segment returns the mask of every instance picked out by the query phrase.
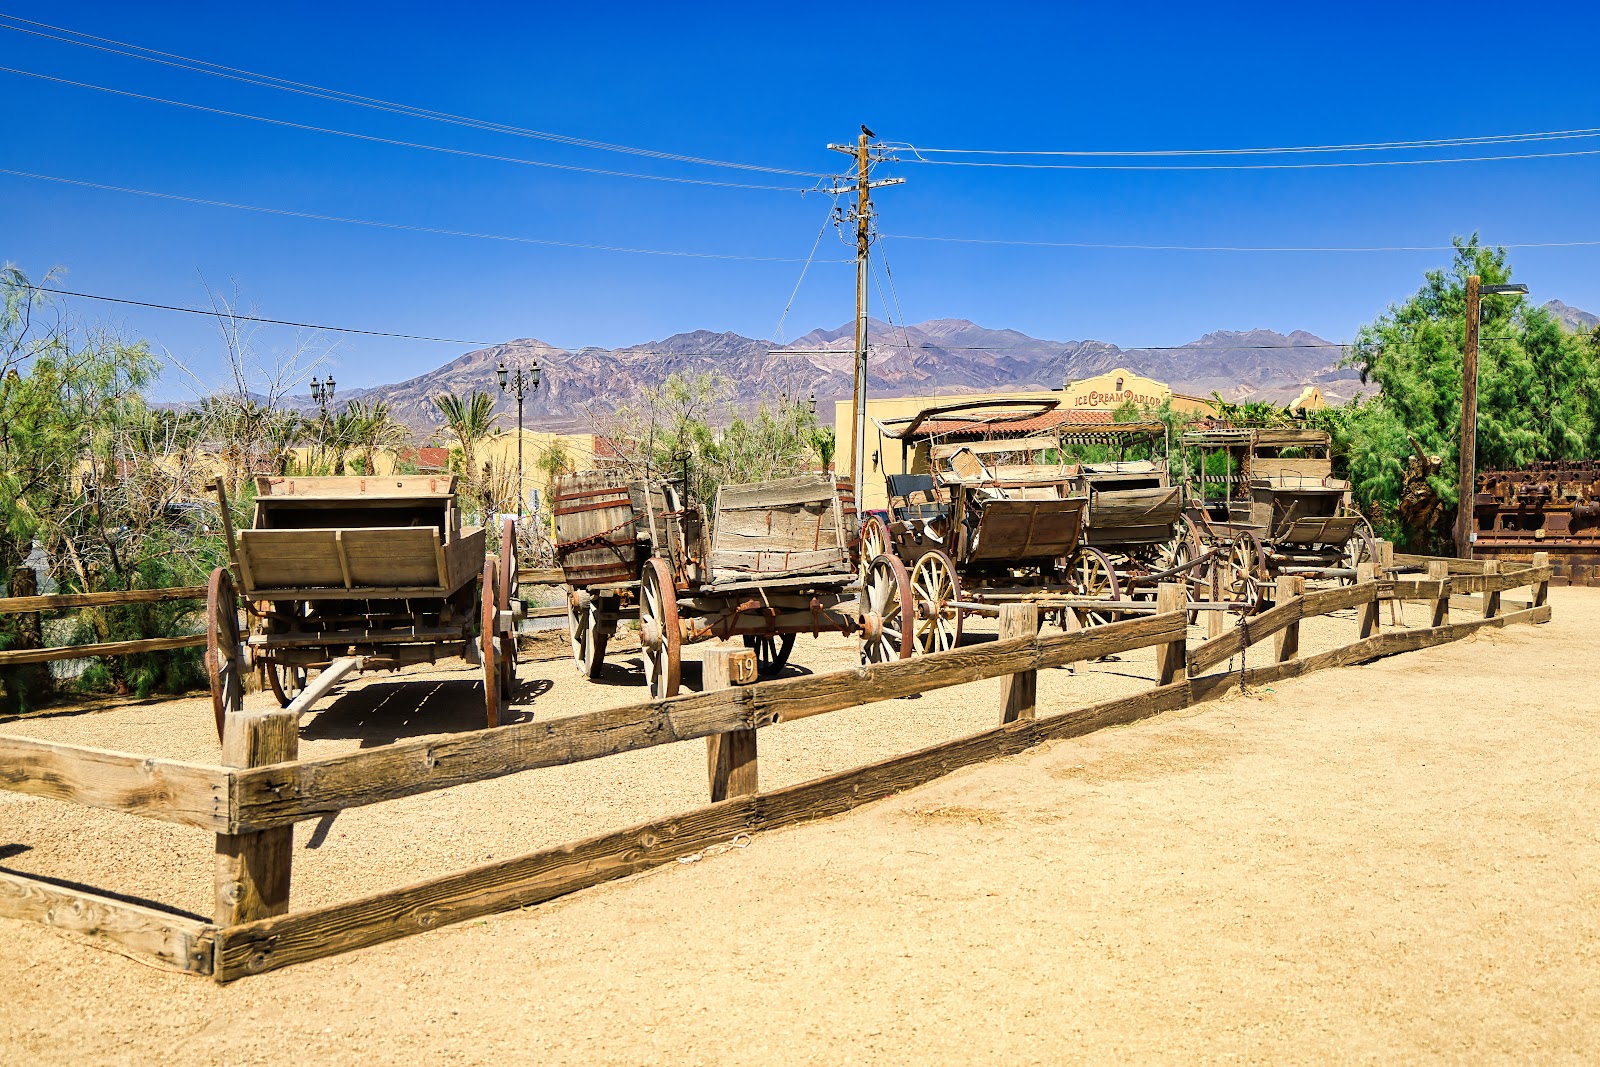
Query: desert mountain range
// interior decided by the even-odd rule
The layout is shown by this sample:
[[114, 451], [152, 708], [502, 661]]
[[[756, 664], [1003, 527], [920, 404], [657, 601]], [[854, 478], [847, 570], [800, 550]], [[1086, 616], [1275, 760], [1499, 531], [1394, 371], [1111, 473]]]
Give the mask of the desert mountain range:
[[[1344, 353], [1338, 345], [1301, 330], [1285, 334], [1263, 329], [1212, 332], [1181, 346], [1163, 349], [1122, 349], [1105, 341], [1046, 341], [1013, 330], [985, 328], [965, 319], [936, 319], [903, 328], [871, 320], [870, 390], [877, 396], [948, 394], [1051, 388], [1120, 367], [1169, 383], [1178, 392], [1208, 397], [1214, 390], [1229, 399], [1288, 403], [1308, 384], [1316, 384], [1331, 404], [1374, 389], [1361, 384], [1354, 370], [1337, 366]], [[498, 363], [526, 366], [537, 358], [544, 382], [526, 401], [525, 418], [529, 429], [582, 430], [592, 426], [591, 413], [614, 410], [673, 373], [721, 372], [730, 382], [732, 406], [745, 409], [781, 393], [804, 398], [814, 391], [821, 405], [850, 396], [852, 325], [830, 330], [815, 330], [784, 345], [727, 332], [695, 331], [644, 344], [613, 349], [565, 350], [528, 337], [467, 353], [433, 371], [404, 382], [352, 392], [350, 398], [387, 402], [398, 419], [425, 434], [441, 424], [432, 399], [440, 394], [483, 390], [497, 397], [497, 411], [515, 416], [514, 400], [498, 391], [495, 374]], [[1591, 328], [1600, 318], [1553, 300], [1547, 307], [1571, 328]], [[832, 409], [820, 409], [827, 422]]]

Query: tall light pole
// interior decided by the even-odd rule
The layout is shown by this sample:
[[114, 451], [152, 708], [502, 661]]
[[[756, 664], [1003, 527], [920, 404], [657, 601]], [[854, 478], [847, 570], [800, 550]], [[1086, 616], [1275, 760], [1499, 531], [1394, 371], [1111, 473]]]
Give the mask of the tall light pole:
[[524, 400], [526, 393], [537, 391], [542, 376], [536, 358], [527, 371], [520, 367], [511, 372], [503, 361], [499, 363], [497, 373], [500, 390], [514, 395], [517, 402], [518, 441], [517, 446], [517, 471], [518, 493], [517, 513], [519, 517], [523, 514], [525, 496], [524, 477], [523, 432]]
[[1467, 280], [1465, 336], [1463, 356], [1463, 384], [1461, 436], [1458, 459], [1458, 506], [1454, 533], [1457, 558], [1472, 559], [1476, 470], [1475, 459], [1477, 432], [1477, 388], [1479, 343], [1480, 295], [1526, 295], [1529, 288], [1523, 283], [1481, 285], [1480, 276], [1473, 274]]
[[330, 426], [328, 407], [333, 402], [335, 393], [335, 382], [330, 372], [323, 383], [313, 377], [310, 382], [310, 390], [312, 398], [319, 406], [323, 430], [323, 439], [320, 443], [325, 456], [326, 439]]

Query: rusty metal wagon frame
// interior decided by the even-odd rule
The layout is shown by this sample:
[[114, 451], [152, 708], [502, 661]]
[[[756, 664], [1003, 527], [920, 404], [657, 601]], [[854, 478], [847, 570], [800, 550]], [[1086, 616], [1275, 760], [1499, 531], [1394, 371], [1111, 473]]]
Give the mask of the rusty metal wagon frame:
[[517, 652], [514, 628], [519, 609], [515, 525], [507, 518], [501, 528], [502, 555], [488, 555], [485, 528], [462, 528], [453, 477], [258, 477], [252, 526], [234, 532], [225, 496], [221, 505], [232, 564], [213, 571], [208, 587], [207, 661], [219, 737], [229, 716], [242, 709], [244, 673], [259, 669], [281, 706], [303, 714], [348, 675], [460, 657], [482, 668], [487, 723], [498, 725], [500, 709], [514, 697]]
[[[1354, 505], [1349, 482], [1332, 474], [1331, 439], [1325, 430], [1251, 427], [1196, 430], [1183, 434], [1182, 444], [1200, 454], [1200, 467], [1185, 478], [1185, 515], [1202, 547], [1213, 557], [1211, 599], [1238, 602], [1247, 611], [1258, 610], [1271, 600], [1271, 583], [1283, 575], [1353, 584], [1360, 564], [1377, 562], [1377, 544], [1370, 524]], [[1214, 455], [1227, 456], [1225, 471], [1205, 472], [1205, 459]]]

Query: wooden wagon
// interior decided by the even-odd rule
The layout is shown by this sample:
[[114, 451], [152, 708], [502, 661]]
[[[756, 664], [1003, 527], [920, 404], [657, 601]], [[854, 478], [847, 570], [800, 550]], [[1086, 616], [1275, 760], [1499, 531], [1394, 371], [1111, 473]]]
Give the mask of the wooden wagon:
[[[228, 534], [234, 567], [214, 570], [208, 592], [208, 663], [218, 731], [242, 703], [242, 675], [251, 665], [260, 669], [281, 705], [302, 713], [346, 675], [363, 670], [392, 670], [455, 655], [482, 666], [487, 722], [493, 727], [515, 684], [516, 561], [512, 520], [503, 522], [501, 557], [488, 555], [484, 528], [462, 529], [453, 477], [259, 477], [252, 527]], [[240, 606], [248, 623], [241, 629]]]
[[862, 558], [871, 559], [882, 553], [898, 556], [909, 567], [916, 652], [940, 652], [959, 644], [964, 613], [1010, 600], [1032, 600], [1047, 609], [1074, 612], [1078, 621], [1095, 622], [1111, 617], [1121, 596], [1112, 562], [1102, 550], [1083, 542], [1089, 497], [1077, 487], [1078, 468], [1063, 461], [1057, 438], [1031, 432], [1059, 401], [981, 401], [939, 406], [902, 419], [879, 421], [880, 432], [902, 443], [902, 474], [886, 474], [888, 519], [871, 518], [862, 525]]
[[1369, 522], [1353, 506], [1350, 483], [1332, 475], [1331, 440], [1326, 431], [1288, 428], [1228, 428], [1185, 432], [1182, 444], [1199, 452], [1200, 465], [1188, 478], [1186, 513], [1203, 547], [1214, 555], [1212, 599], [1229, 600], [1254, 611], [1267, 600], [1266, 585], [1282, 574], [1354, 582], [1359, 564], [1377, 561], [1377, 548]]
[[866, 631], [874, 636], [867, 658], [900, 657], [908, 639], [898, 615], [880, 624], [884, 612], [859, 602], [855, 561], [856, 517], [851, 484], [820, 473], [753, 485], [722, 486], [710, 524], [676, 478], [640, 483], [617, 471], [593, 471], [563, 479], [554, 489], [558, 558], [569, 587], [569, 626], [575, 663], [588, 677], [598, 676], [606, 644], [631, 606], [637, 605], [646, 679], [654, 696], [674, 695], [680, 686], [682, 645], [704, 640], [739, 637], [756, 652], [759, 670], [770, 675], [786, 665], [798, 633]]

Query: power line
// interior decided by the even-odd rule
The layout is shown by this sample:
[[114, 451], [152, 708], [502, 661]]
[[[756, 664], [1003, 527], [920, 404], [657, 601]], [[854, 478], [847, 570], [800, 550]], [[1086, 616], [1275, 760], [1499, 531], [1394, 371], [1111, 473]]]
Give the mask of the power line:
[[686, 163], [792, 176], [822, 178], [823, 174], [672, 153], [535, 130], [350, 93], [211, 62], [2, 13], [0, 18], [25, 25], [0, 24], [1, 28], [121, 56], [250, 84], [401, 115], [572, 146]]
[[1103, 157], [1122, 158], [1314, 154], [1344, 152], [1371, 152], [1443, 147], [1464, 147], [1600, 137], [1600, 128], [1576, 129], [1523, 133], [1309, 146], [1132, 150], [1026, 150], [926, 148], [903, 142], [890, 142], [885, 147], [902, 149], [918, 154], [1067, 157]]
[[[1326, 253], [1448, 252], [1454, 250], [1452, 245], [1380, 246], [1217, 246], [1038, 241], [900, 234], [883, 234], [884, 237], [903, 240], [964, 244], [1102, 250], [1205, 252]], [[1600, 246], [1600, 240], [1580, 240], [1582, 241], [1498, 243], [1496, 247], [1532, 249]]]
[[699, 186], [805, 194], [819, 187], [785, 187], [636, 173], [555, 163], [472, 151], [384, 137], [260, 116], [102, 86], [0, 65], [0, 71], [60, 84], [83, 88], [143, 101], [160, 103], [201, 112], [387, 145], [412, 148], [457, 156], [579, 173]]
[[[793, 257], [770, 257], [639, 248], [569, 242], [547, 239], [456, 230], [328, 215], [262, 206], [221, 201], [127, 187], [116, 186], [50, 175], [0, 168], [0, 174], [93, 189], [213, 207], [218, 207], [294, 218], [420, 233], [585, 250], [594, 250], [660, 256], [755, 262], [796, 263], [803, 260]], [[850, 260], [821, 260], [825, 263], [846, 263]]]
[[1369, 160], [1344, 162], [1237, 164], [1229, 163], [1199, 164], [1175, 164], [1153, 163], [1131, 164], [1096, 163], [1023, 163], [933, 159], [922, 158], [914, 147], [906, 150], [912, 152], [912, 158], [896, 161], [938, 166], [996, 169], [1091, 171], [1262, 171], [1364, 168], [1566, 158], [1600, 155], [1600, 148], [1551, 152], [1438, 158], [1434, 159]]

